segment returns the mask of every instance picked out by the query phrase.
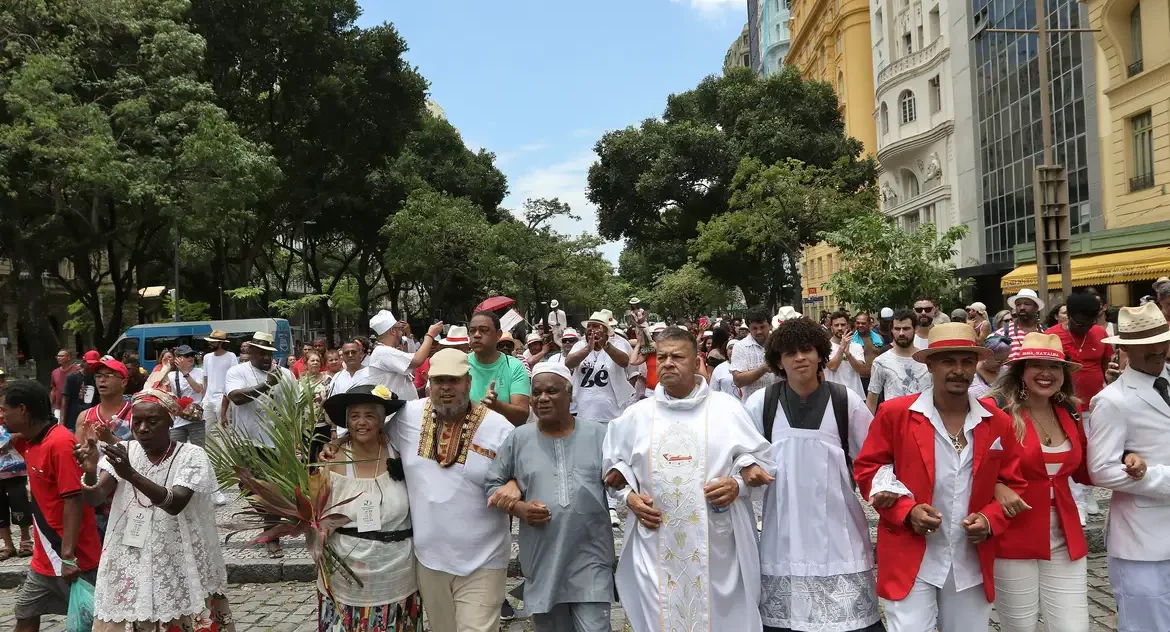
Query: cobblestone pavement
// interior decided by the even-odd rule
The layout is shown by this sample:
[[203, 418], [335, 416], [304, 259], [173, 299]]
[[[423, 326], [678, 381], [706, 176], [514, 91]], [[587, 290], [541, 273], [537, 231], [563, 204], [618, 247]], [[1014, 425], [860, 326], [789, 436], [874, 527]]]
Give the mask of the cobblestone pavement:
[[[310, 583], [291, 583], [231, 585], [228, 592], [236, 619], [238, 632], [286, 632], [315, 630], [316, 602], [315, 586]], [[1115, 603], [1109, 586], [1105, 556], [1097, 554], [1090, 556], [1088, 563], [1088, 593], [1092, 632], [1116, 630]], [[12, 629], [14, 625], [13, 606], [17, 589], [0, 591], [0, 629]], [[42, 622], [42, 630], [49, 632], [64, 632], [64, 626], [62, 617], [49, 617]], [[518, 619], [501, 628], [503, 632], [526, 632], [532, 629], [529, 620]], [[628, 630], [620, 607], [615, 606], [613, 624], [615, 632]], [[990, 629], [999, 630], [998, 617], [993, 613]], [[513, 588], [517, 580], [512, 580], [508, 588]]]

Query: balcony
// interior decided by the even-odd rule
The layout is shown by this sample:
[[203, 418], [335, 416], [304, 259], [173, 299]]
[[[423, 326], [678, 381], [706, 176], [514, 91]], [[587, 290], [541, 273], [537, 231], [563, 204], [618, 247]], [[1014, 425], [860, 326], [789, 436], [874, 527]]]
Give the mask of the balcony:
[[877, 75], [877, 91], [881, 92], [884, 85], [903, 75], [913, 71], [925, 65], [945, 49], [942, 44], [941, 38], [936, 38], [932, 43], [918, 51], [902, 57], [885, 66]]
[[1131, 193], [1141, 190], [1151, 188], [1154, 186], [1154, 173], [1152, 172], [1130, 178], [1129, 183], [1129, 190]]
[[1143, 61], [1142, 59], [1139, 59], [1128, 65], [1127, 70], [1127, 77], [1132, 77], [1142, 72], [1144, 68]]
[[[941, 185], [925, 191], [914, 197], [893, 207], [883, 204], [882, 213], [888, 217], [893, 218], [899, 218], [924, 207], [929, 207], [941, 202], [949, 201], [951, 197], [951, 185]], [[932, 218], [939, 226], [943, 225], [942, 218], [937, 214]]]

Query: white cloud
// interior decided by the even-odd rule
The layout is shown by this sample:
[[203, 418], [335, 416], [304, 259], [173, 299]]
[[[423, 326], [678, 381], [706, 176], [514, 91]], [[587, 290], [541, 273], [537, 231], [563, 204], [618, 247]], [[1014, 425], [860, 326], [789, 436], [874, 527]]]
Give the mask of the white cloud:
[[541, 142], [531, 143], [522, 145], [513, 149], [501, 151], [496, 154], [497, 163], [501, 164], [509, 162], [523, 155], [542, 151], [548, 148], [548, 144]]
[[[518, 216], [523, 212], [523, 202], [530, 198], [556, 198], [568, 204], [574, 214], [580, 217], [580, 222], [561, 217], [552, 222], [552, 227], [559, 232], [571, 235], [597, 234], [597, 208], [586, 198], [587, 173], [590, 166], [598, 157], [591, 149], [572, 156], [561, 162], [537, 167], [510, 179], [510, 195], [503, 201], [503, 206], [510, 209]], [[616, 266], [622, 247], [621, 242], [613, 242], [602, 245], [601, 250], [608, 260]]]

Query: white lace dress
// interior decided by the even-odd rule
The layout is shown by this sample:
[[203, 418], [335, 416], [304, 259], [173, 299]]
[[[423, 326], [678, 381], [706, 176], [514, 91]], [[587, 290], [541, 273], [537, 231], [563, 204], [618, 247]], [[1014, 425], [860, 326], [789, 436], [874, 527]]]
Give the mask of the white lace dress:
[[205, 610], [207, 596], [226, 592], [227, 577], [215, 523], [215, 508], [210, 496], [219, 487], [209, 459], [203, 448], [187, 443], [178, 444], [170, 457], [157, 465], [152, 464], [137, 440], [127, 444], [131, 464], [137, 472], [168, 489], [177, 485], [194, 491], [191, 500], [179, 515], [173, 516], [158, 508], [152, 508], [150, 529], [143, 547], [133, 547], [123, 543], [129, 515], [140, 506], [151, 506], [150, 500], [140, 491], [135, 499], [134, 487], [118, 477], [104, 456], [98, 468], [107, 472], [119, 482], [114, 497], [97, 577], [94, 610], [95, 620], [107, 622], [170, 622], [185, 616], [195, 616]]

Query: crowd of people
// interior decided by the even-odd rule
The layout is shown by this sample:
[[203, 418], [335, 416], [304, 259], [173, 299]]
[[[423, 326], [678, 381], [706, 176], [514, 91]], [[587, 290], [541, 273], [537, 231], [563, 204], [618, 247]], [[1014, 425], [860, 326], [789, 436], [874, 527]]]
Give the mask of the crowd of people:
[[[225, 502], [203, 445], [225, 426], [248, 438], [261, 454], [274, 448], [262, 406], [267, 396], [298, 381], [313, 392], [315, 433], [303, 452], [326, 472], [337, 496], [360, 499], [337, 508], [349, 521], [328, 536], [350, 567], [319, 579], [318, 629], [325, 631], [422, 630], [424, 614], [434, 632], [489, 632], [513, 614], [505, 592], [513, 520], [518, 520], [524, 607], [537, 631], [610, 631], [612, 603], [619, 599], [633, 630], [867, 630], [968, 632], [987, 629], [993, 603], [1003, 630], [1088, 631], [1086, 515], [1099, 511], [1093, 486], [1111, 490], [1108, 560], [1120, 631], [1170, 631], [1170, 548], [1160, 526], [1170, 518], [1170, 324], [1170, 281], [1139, 307], [1122, 307], [1106, 329], [1107, 306], [1095, 293], [1075, 292], [1056, 310], [1030, 289], [1009, 298], [1009, 312], [991, 317], [981, 302], [946, 316], [931, 297], [876, 313], [835, 311], [813, 321], [792, 308], [748, 310], [743, 316], [655, 324], [634, 297], [622, 321], [599, 309], [574, 328], [558, 305], [519, 345], [494, 312], [477, 312], [463, 325], [434, 324], [416, 341], [405, 323], [384, 309], [369, 320], [375, 341], [347, 340], [336, 352], [317, 340], [280, 367], [271, 333], [256, 332], [235, 357], [222, 331], [207, 337], [205, 354], [182, 345], [150, 372], [93, 352], [75, 372], [65, 351], [49, 388], [25, 379], [6, 384], [0, 400], [11, 455], [23, 460], [32, 502], [0, 475], [8, 509], [0, 518], [0, 555], [32, 550], [32, 564], [16, 604], [17, 630], [37, 630], [40, 615], [65, 612], [71, 582], [83, 578], [95, 587], [95, 630], [233, 629], [213, 505]], [[875, 555], [863, 502], [879, 515]], [[273, 558], [283, 554], [276, 537], [264, 544]], [[21, 546], [12, 544], [11, 522], [22, 528]], [[615, 556], [614, 528], [625, 535]]]

